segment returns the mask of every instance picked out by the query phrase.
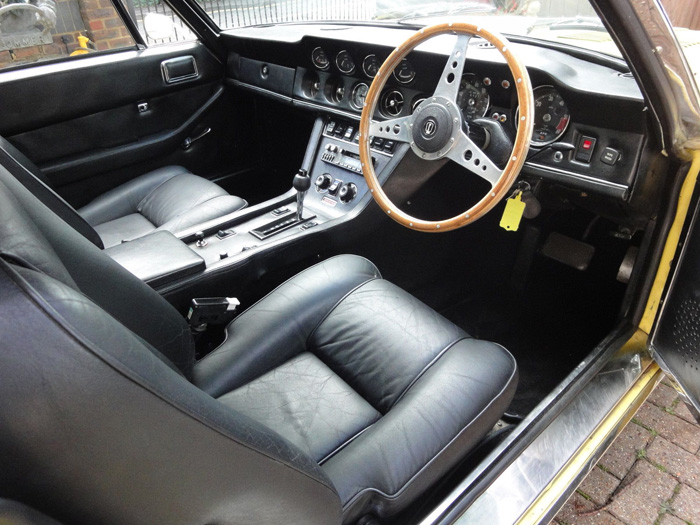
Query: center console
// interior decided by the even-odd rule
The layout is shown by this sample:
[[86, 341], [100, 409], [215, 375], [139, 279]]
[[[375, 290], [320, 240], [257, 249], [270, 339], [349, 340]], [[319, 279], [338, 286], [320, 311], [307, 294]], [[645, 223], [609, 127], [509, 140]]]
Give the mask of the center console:
[[[308, 172], [307, 182], [298, 184], [298, 175], [294, 181], [294, 188], [276, 198], [200, 225], [195, 229], [179, 232], [167, 239], [167, 245], [163, 244], [165, 235], [160, 232], [106, 250], [114, 259], [162, 293], [177, 287], [191, 286], [204, 276], [227, 271], [253, 254], [327, 230], [353, 218], [370, 202], [371, 196], [363, 176], [359, 158], [359, 138], [357, 121], [340, 119], [336, 117], [323, 118], [318, 117], [315, 123], [300, 172]], [[370, 138], [371, 155], [375, 171], [381, 181], [386, 178], [400, 158], [404, 144], [398, 145], [390, 141]], [[302, 198], [303, 214], [298, 217], [298, 202]]]

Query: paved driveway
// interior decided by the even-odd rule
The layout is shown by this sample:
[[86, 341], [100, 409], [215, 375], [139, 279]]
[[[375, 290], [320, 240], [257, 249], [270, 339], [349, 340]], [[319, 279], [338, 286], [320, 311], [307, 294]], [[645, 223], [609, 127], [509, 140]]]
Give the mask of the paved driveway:
[[650, 525], [655, 524], [674, 525], [691, 524], [700, 525], [700, 428], [668, 380], [663, 380], [656, 389], [552, 522], [562, 524]]

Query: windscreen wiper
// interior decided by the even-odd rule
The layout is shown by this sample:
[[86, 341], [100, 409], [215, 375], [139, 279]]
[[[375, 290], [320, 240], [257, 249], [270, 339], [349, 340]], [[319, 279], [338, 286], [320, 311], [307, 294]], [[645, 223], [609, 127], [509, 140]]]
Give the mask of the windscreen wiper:
[[400, 17], [397, 21], [398, 24], [412, 25], [408, 22], [414, 22], [421, 19], [427, 18], [465, 14], [490, 14], [496, 12], [496, 8], [479, 3], [473, 3], [453, 5], [450, 4], [446, 7], [435, 9], [435, 3], [424, 4], [433, 8], [425, 11], [414, 11]]
[[578, 16], [576, 17], [549, 19], [541, 19], [531, 25], [527, 30], [527, 34], [530, 34], [535, 28], [544, 26], [553, 31], [560, 30], [582, 30], [603, 32], [607, 32], [607, 30], [600, 20], [593, 17], [582, 17]]

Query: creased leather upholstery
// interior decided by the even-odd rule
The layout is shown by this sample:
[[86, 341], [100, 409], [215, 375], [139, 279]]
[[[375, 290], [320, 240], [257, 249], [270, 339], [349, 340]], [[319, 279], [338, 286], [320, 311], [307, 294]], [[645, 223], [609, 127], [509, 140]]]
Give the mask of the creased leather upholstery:
[[149, 172], [105, 193], [77, 211], [64, 200], [52, 189], [48, 180], [35, 164], [4, 138], [0, 136], [0, 162], [18, 181], [58, 216], [91, 242], [100, 248], [113, 246], [125, 240], [131, 240], [157, 230], [169, 231], [174, 233], [244, 208], [248, 203], [239, 197], [230, 195], [213, 182], [194, 175], [182, 166], [169, 166]]
[[106, 248], [118, 244], [124, 240], [131, 240], [156, 230], [164, 230], [174, 232], [190, 227], [241, 209], [248, 204], [239, 197], [230, 195], [217, 185], [207, 180], [192, 174], [181, 166], [168, 166], [143, 175], [107, 192], [79, 210], [80, 215], [98, 232]]
[[320, 462], [336, 450], [338, 446], [364, 430], [382, 416], [329, 368], [311, 353], [305, 352], [240, 388], [218, 399], [225, 404], [278, 431], [284, 437], [297, 446], [316, 461]]
[[415, 500], [471, 450], [502, 415], [513, 394], [517, 375], [514, 359], [501, 346], [474, 339], [405, 292], [382, 279], [370, 261], [350, 255], [331, 258], [290, 279], [230, 323], [225, 343], [195, 365], [192, 339], [184, 319], [158, 295], [58, 217], [0, 166], [0, 235], [0, 451], [0, 494], [68, 523], [353, 523], [363, 515], [391, 516]]
[[227, 335], [225, 343], [197, 363], [193, 373], [193, 382], [212, 396], [218, 397], [247, 383], [305, 351], [308, 337], [329, 310], [351, 290], [368, 281], [379, 277], [379, 272], [371, 262], [358, 257], [335, 257], [325, 261], [321, 266], [315, 266], [302, 272], [283, 284], [236, 318], [226, 329]]
[[455, 341], [468, 335], [421, 302], [387, 281], [375, 280], [355, 289], [325, 318], [309, 340], [309, 345], [315, 353], [366, 399], [382, 413], [386, 413], [421, 372]]
[[[322, 464], [341, 496], [345, 523], [350, 523], [370, 511], [381, 518], [395, 514], [454, 466], [494, 425], [511, 401], [517, 381], [516, 362], [506, 350], [496, 344], [476, 340], [405, 291], [380, 278], [378, 271], [366, 260], [351, 256], [339, 256], [320, 263], [285, 283], [236, 319], [227, 329], [228, 339], [216, 350], [194, 366], [194, 382], [227, 405], [269, 425]], [[303, 316], [289, 314], [301, 311]]]
[[[172, 361], [187, 377], [191, 376], [194, 359], [194, 347], [188, 325], [172, 306], [157, 293], [108, 256], [74, 229], [59, 218], [0, 165], [0, 193], [6, 198], [3, 203], [3, 212], [13, 220], [7, 223], [8, 236], [0, 236], [0, 253], [14, 256], [18, 254], [24, 263], [41, 269], [49, 275], [81, 292]], [[29, 247], [33, 244], [37, 247], [21, 252], [10, 249], [13, 244], [24, 249], [22, 238]], [[36, 234], [37, 229], [41, 232], [41, 236]], [[37, 248], [42, 245], [50, 248]]]
[[215, 523], [230, 524], [249, 523], [333, 523], [339, 521], [340, 509], [334, 488], [312, 460], [273, 431], [212, 399], [170, 368], [128, 330], [75, 290], [34, 270], [14, 268], [0, 260], [0, 370], [0, 412], [3, 416], [0, 437], [0, 491], [7, 497], [18, 500], [67, 523], [165, 523], [172, 524]]

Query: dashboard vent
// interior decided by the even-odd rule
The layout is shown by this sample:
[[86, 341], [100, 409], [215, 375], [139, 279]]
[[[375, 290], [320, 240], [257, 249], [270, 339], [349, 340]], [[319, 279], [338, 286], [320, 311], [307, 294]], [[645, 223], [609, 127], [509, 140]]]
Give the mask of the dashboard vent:
[[495, 46], [491, 43], [487, 41], [479, 41], [476, 45], [477, 48], [484, 49], [495, 49]]
[[413, 114], [418, 106], [424, 101], [426, 100], [426, 97], [417, 97], [419, 98], [415, 99], [412, 105], [411, 109], [411, 113]]
[[397, 90], [391, 90], [383, 95], [380, 108], [383, 114], [388, 117], [396, 117], [402, 113], [404, 102], [404, 96]]

